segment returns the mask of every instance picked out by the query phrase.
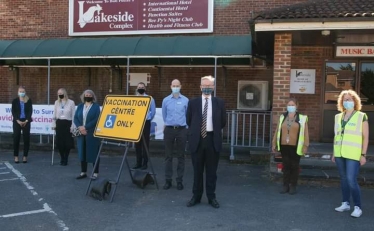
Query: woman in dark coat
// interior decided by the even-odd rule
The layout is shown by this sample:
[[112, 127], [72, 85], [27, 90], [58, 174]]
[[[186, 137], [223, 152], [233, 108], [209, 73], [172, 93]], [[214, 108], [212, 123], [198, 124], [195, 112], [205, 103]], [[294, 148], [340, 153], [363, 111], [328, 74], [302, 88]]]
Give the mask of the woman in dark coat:
[[23, 152], [23, 163], [27, 163], [27, 158], [29, 150], [30, 142], [30, 133], [32, 118], [31, 118], [33, 110], [32, 106], [32, 102], [30, 98], [26, 95], [26, 91], [24, 87], [20, 86], [18, 89], [18, 97], [13, 100], [12, 103], [13, 128], [13, 137], [14, 159], [14, 163], [19, 163], [19, 146], [21, 135], [21, 131], [22, 131], [24, 147]]
[[[93, 136], [94, 130], [100, 114], [100, 106], [96, 102], [96, 96], [92, 90], [85, 90], [81, 96], [82, 103], [78, 105], [77, 109], [74, 116], [74, 122], [75, 126], [79, 129], [82, 135], [78, 136], [77, 139], [78, 152], [81, 163], [81, 174], [76, 179], [82, 179], [87, 177], [87, 163], [92, 163], [94, 164], [98, 154], [100, 143], [100, 139]], [[94, 171], [94, 178], [96, 178], [99, 171], [99, 162]]]

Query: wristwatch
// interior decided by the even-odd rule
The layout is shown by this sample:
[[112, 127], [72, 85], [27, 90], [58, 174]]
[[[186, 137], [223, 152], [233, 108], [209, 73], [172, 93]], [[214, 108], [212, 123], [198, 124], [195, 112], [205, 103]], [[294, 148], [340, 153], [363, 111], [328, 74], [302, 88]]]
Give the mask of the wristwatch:
[[362, 153], [361, 156], [363, 157], [367, 157], [365, 156], [367, 155]]

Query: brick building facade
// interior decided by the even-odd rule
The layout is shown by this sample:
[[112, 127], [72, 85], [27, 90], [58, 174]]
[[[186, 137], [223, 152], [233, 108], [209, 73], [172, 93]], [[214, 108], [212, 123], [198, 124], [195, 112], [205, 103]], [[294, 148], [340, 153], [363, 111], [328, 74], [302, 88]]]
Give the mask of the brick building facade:
[[[258, 49], [267, 45], [274, 48], [273, 52], [274, 56], [273, 63], [263, 68], [244, 67], [240, 68], [230, 67], [226, 69], [218, 67], [217, 72], [217, 96], [222, 97], [227, 102], [227, 109], [236, 109], [238, 85], [238, 80], [262, 80], [269, 81], [269, 95], [274, 116], [274, 125], [279, 114], [284, 111], [287, 99], [291, 96], [296, 97], [300, 103], [299, 111], [310, 116], [310, 136], [312, 141], [322, 141], [322, 134], [323, 122], [320, 118], [322, 113], [324, 68], [325, 60], [334, 58], [334, 45], [330, 43], [296, 43], [295, 33], [287, 31], [275, 31], [264, 36], [269, 37], [272, 44], [262, 44]], [[32, 39], [69, 38], [68, 33], [68, 1], [48, 0], [31, 0], [26, 2], [19, 0], [5, 0], [0, 3], [0, 11], [3, 15], [0, 19], [2, 31], [0, 35], [1, 40], [14, 39]], [[110, 80], [110, 68], [96, 68], [74, 67], [64, 68], [52, 67], [51, 72], [51, 96], [49, 100], [52, 104], [56, 98], [55, 94], [58, 88], [63, 87], [67, 89], [70, 97], [78, 104], [80, 95], [84, 89], [90, 88], [97, 94], [100, 104], [107, 93], [124, 94], [126, 87], [126, 75], [115, 72]], [[248, 22], [257, 13], [293, 4], [302, 3], [308, 1], [284, 0], [266, 0], [262, 1], [246, 0], [214, 0], [214, 32], [209, 34], [185, 34], [189, 36], [212, 35], [233, 35], [250, 34], [250, 26]], [[161, 106], [162, 99], [170, 93], [170, 82], [177, 77], [182, 83], [182, 93], [189, 97], [194, 97], [200, 95], [199, 84], [201, 76], [214, 74], [214, 69], [210, 67], [192, 67], [164, 67], [160, 72], [157, 68], [143, 67], [130, 68], [130, 73], [151, 73], [151, 81], [147, 88], [150, 95], [155, 98], [157, 107]], [[9, 103], [16, 95], [17, 83], [25, 86], [29, 95], [36, 104], [47, 104], [47, 67], [27, 67], [19, 68], [19, 73], [10, 70], [6, 67], [0, 67], [0, 84], [2, 88], [0, 95], [0, 103]], [[295, 68], [316, 69], [316, 76], [315, 95], [293, 95], [289, 94], [290, 84], [290, 71]], [[151, 35], [160, 37], [173, 35]], [[131, 87], [130, 93], [134, 92], [135, 88]], [[112, 92], [108, 91], [112, 85]]]

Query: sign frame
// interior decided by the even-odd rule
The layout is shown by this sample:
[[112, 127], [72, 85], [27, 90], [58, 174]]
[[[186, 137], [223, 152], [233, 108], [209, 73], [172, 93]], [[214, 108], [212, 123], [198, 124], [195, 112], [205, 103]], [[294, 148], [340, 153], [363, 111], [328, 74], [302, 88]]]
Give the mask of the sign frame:
[[[197, 29], [177, 29], [143, 30], [136, 29], [132, 30], [118, 31], [117, 30], [113, 31], [101, 31], [79, 32], [74, 32], [74, 24], [78, 22], [74, 18], [75, 11], [79, 11], [79, 9], [74, 9], [74, 2], [78, 0], [69, 0], [69, 9], [68, 32], [68, 36], [96, 36], [119, 35], [138, 35], [161, 34], [172, 34], [205, 33], [213, 33], [214, 27], [214, 0], [207, 0], [208, 8], [208, 12], [206, 12], [207, 16], [207, 26], [201, 29], [195, 28]], [[99, 1], [93, 1], [96, 2], [110, 3], [110, 0], [101, 0]], [[135, 25], [139, 23], [138, 21], [135, 21]], [[136, 2], [141, 0], [131, 0]], [[122, 2], [125, 4], [130, 2]], [[187, 15], [186, 17], [191, 17]], [[176, 0], [174, 1], [180, 1]], [[191, 1], [197, 1], [193, 0]]]
[[[146, 96], [114, 95], [106, 95], [105, 100], [104, 98], [102, 109], [94, 131], [94, 137], [113, 140], [131, 142], [139, 142], [142, 137], [143, 131], [151, 103], [152, 97], [150, 96]], [[101, 124], [105, 124], [105, 120], [109, 116], [107, 115], [105, 105], [106, 107], [108, 100], [111, 98], [120, 98], [122, 99], [127, 98], [132, 99], [136, 98], [138, 100], [147, 100], [147, 104], [146, 109], [144, 115], [133, 115], [139, 118], [139, 116], [140, 116], [144, 117], [142, 118], [141, 127], [138, 134], [137, 133], [137, 138], [134, 139], [126, 137], [122, 137], [107, 135], [105, 133], [107, 128], [108, 129], [113, 129], [114, 127], [115, 126], [110, 126], [104, 127], [107, 125], [102, 126]], [[126, 107], [128, 106], [120, 105], [116, 105], [119, 107]], [[136, 107], [131, 106], [135, 111]], [[133, 134], [134, 134], [133, 131], [129, 131]], [[104, 118], [105, 115], [105, 119]]]
[[[315, 94], [316, 73], [316, 69], [291, 69], [290, 82], [290, 93], [293, 94]], [[299, 79], [297, 78], [302, 78], [304, 79]]]
[[345, 46], [338, 45], [335, 49], [335, 57], [364, 57], [366, 58], [370, 57], [374, 57], [374, 46]]

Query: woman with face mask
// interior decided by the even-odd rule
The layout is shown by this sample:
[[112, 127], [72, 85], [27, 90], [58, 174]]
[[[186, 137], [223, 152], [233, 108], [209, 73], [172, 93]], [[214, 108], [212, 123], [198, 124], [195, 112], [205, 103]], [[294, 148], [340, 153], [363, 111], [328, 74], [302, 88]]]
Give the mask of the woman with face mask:
[[14, 162], [18, 164], [19, 162], [19, 146], [21, 135], [21, 131], [22, 131], [24, 147], [23, 148], [23, 163], [27, 163], [27, 159], [29, 150], [30, 142], [30, 133], [32, 118], [31, 118], [33, 110], [32, 106], [32, 102], [30, 98], [26, 95], [26, 91], [24, 87], [20, 86], [18, 89], [18, 97], [13, 100], [12, 103], [13, 128], [13, 136], [14, 158]]
[[[87, 163], [93, 163], [94, 166], [98, 154], [100, 143], [100, 139], [93, 136], [94, 130], [100, 115], [100, 106], [96, 102], [96, 96], [92, 90], [85, 90], [81, 96], [82, 103], [78, 105], [77, 109], [74, 116], [74, 124], [79, 130], [82, 135], [77, 137], [78, 154], [81, 162], [81, 174], [75, 179], [82, 179], [87, 177]], [[99, 169], [99, 161], [94, 171], [93, 178], [96, 179], [98, 175]]]
[[292, 195], [296, 193], [296, 189], [299, 173], [299, 167], [300, 159], [307, 151], [309, 144], [308, 123], [308, 116], [301, 114], [297, 111], [297, 100], [293, 98], [290, 98], [287, 104], [287, 111], [281, 115], [272, 141], [272, 150], [274, 154], [277, 150], [281, 152], [283, 167], [283, 186], [280, 192], [281, 194], [288, 193]]
[[61, 158], [60, 165], [65, 166], [68, 164], [68, 158], [70, 151], [70, 149], [74, 147], [74, 141], [71, 132], [73, 128], [72, 120], [74, 117], [75, 109], [75, 105], [74, 101], [70, 100], [68, 97], [67, 92], [64, 88], [60, 88], [57, 93], [58, 98], [55, 102], [54, 109], [52, 129], [56, 130], [56, 145], [59, 151]]
[[342, 201], [342, 205], [334, 209], [338, 212], [350, 211], [350, 200], [351, 194], [354, 204], [354, 209], [350, 216], [358, 218], [362, 215], [361, 204], [361, 195], [360, 188], [357, 181], [360, 166], [366, 164], [366, 155], [369, 139], [369, 131], [368, 118], [366, 114], [360, 111], [362, 106], [360, 98], [356, 92], [352, 90], [344, 90], [339, 95], [337, 103], [337, 108], [340, 113], [335, 116], [335, 125], [334, 130], [335, 134], [334, 141], [334, 155], [331, 160], [336, 163], [339, 173], [341, 181]]

